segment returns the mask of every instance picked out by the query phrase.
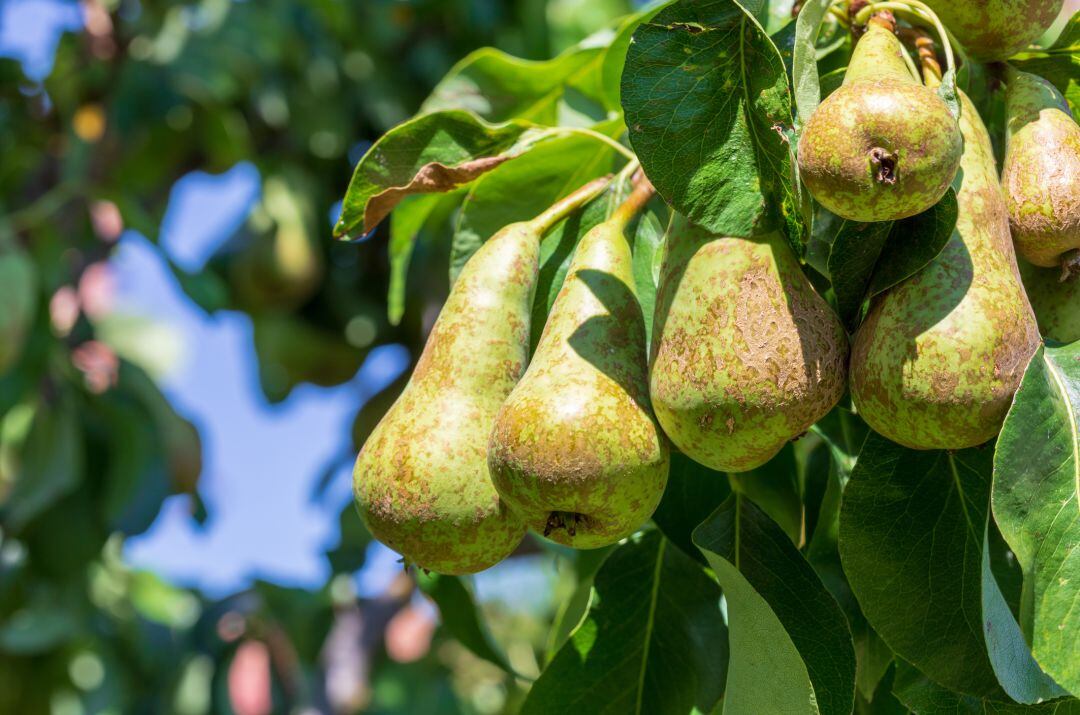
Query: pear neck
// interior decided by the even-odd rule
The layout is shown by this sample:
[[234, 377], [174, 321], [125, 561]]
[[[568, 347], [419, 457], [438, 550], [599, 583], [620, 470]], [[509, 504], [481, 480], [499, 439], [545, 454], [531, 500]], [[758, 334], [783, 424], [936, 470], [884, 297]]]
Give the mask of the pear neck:
[[866, 31], [857, 43], [844, 79], [844, 85], [862, 81], [873, 81], [889, 79], [911, 84], [917, 83], [903, 58], [903, 47], [895, 34], [877, 22], [870, 22]]
[[1017, 70], [1010, 66], [1006, 66], [1005, 79], [1007, 86], [1006, 99], [1007, 105], [1008, 127], [1011, 132], [1030, 121], [1037, 119], [1041, 111], [1048, 109], [1057, 109], [1071, 116], [1069, 107], [1064, 97], [1054, 85], [1040, 77]]

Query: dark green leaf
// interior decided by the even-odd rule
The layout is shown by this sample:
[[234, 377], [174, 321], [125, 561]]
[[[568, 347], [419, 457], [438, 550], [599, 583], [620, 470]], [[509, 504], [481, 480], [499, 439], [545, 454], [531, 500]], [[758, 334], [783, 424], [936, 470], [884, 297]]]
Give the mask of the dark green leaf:
[[470, 590], [459, 577], [434, 574], [418, 573], [417, 578], [418, 585], [438, 606], [441, 616], [443, 629], [478, 657], [487, 661], [510, 673], [514, 672], [503, 654], [495, 646], [482, 622], [479, 609]]
[[788, 131], [793, 124], [786, 70], [780, 53], [752, 15], [734, 0], [681, 1], [671, 4], [637, 30], [627, 55], [622, 84], [622, 101], [632, 144], [658, 191], [674, 208], [697, 224], [721, 236], [749, 237], [764, 223], [786, 228], [789, 236], [802, 236], [800, 205], [793, 186]]
[[840, 551], [846, 575], [868, 621], [895, 652], [944, 686], [976, 696], [1004, 698], [1002, 685], [1013, 698], [1035, 700], [1059, 693], [1036, 666], [994, 580], [986, 553], [986, 541], [992, 450], [972, 449], [955, 452], [909, 450], [872, 433], [867, 440], [844, 493], [840, 526]]
[[1019, 621], [1032, 647], [1035, 659], [1056, 681], [1072, 693], [1080, 693], [1080, 575], [1080, 425], [1080, 342], [1068, 346], [1040, 349], [1031, 361], [1002, 430], [994, 465], [993, 510], [999, 528], [1023, 569], [1024, 584]]
[[573, 568], [577, 585], [572, 595], [561, 603], [552, 624], [546, 649], [546, 662], [550, 662], [580, 624], [587, 613], [590, 605], [594, 579], [596, 573], [607, 557], [617, 547], [608, 547], [600, 549], [580, 550], [574, 551]]
[[1067, 100], [1074, 116], [1080, 116], [1080, 12], [1076, 12], [1071, 18], [1056, 42], [1048, 49], [1026, 51], [1009, 60], [1017, 69], [1043, 77], [1055, 85]]
[[869, 296], [876, 295], [916, 274], [939, 255], [952, 236], [958, 216], [958, 205], [955, 191], [951, 187], [938, 204], [926, 212], [895, 223], [875, 268], [869, 286]]
[[951, 691], [928, 679], [914, 667], [901, 661], [897, 665], [893, 693], [917, 715], [1080, 715], [1080, 702], [1074, 698], [1061, 699], [1037, 705], [1022, 705], [989, 699], [980, 698]]
[[722, 695], [727, 663], [726, 634], [719, 606], [720, 591], [699, 564], [674, 547], [656, 530], [633, 538], [610, 555], [596, 575], [593, 602], [588, 616], [533, 686], [521, 710], [522, 715], [535, 715], [559, 712], [578, 712], [602, 715], [687, 715], [694, 711], [710, 713]]
[[415, 244], [424, 228], [432, 219], [433, 215], [437, 216], [460, 203], [463, 197], [458, 191], [445, 194], [424, 194], [406, 197], [391, 214], [389, 252], [391, 271], [387, 300], [387, 310], [389, 322], [393, 325], [398, 325], [404, 313], [406, 297], [406, 283], [410, 262]]
[[768, 463], [750, 472], [728, 474], [733, 489], [738, 493], [749, 498], [782, 528], [795, 545], [801, 544], [803, 533], [803, 505], [794, 446], [789, 443]]
[[685, 455], [673, 449], [671, 453], [671, 462], [668, 482], [661, 502], [652, 518], [667, 538], [687, 554], [704, 562], [704, 558], [692, 542], [692, 533], [714, 510], [730, 496], [731, 489], [725, 473], [712, 470], [694, 461]]
[[601, 72], [605, 102], [608, 108], [615, 111], [621, 111], [621, 82], [623, 70], [633, 34], [642, 22], [648, 21], [664, 8], [678, 0], [669, 0], [656, 6], [630, 16], [621, 23], [614, 38], [608, 48], [603, 61]]
[[721, 584], [728, 606], [731, 660], [723, 710], [728, 713], [813, 713], [847, 715], [853, 708], [856, 664], [850, 632], [842, 611], [813, 570], [780, 528], [748, 500], [734, 494], [694, 532], [694, 543], [703, 551]]
[[831, 249], [828, 260], [828, 272], [836, 298], [839, 315], [847, 327], [853, 331], [857, 326], [874, 270], [887, 242], [892, 224], [888, 222], [872, 223], [860, 223], [842, 219], [836, 226], [837, 231], [831, 243]]
[[466, 111], [452, 110], [419, 116], [394, 128], [377, 141], [361, 159], [356, 168], [343, 202], [342, 214], [334, 229], [336, 237], [368, 234], [404, 197], [412, 194], [450, 191], [473, 181], [513, 157], [512, 148], [529, 126], [525, 123], [488, 124]]

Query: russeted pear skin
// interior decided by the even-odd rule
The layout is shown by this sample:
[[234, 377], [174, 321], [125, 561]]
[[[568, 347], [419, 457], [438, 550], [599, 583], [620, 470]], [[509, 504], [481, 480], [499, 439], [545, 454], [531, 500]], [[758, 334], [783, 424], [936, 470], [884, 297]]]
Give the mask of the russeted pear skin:
[[1052, 25], [1062, 8], [1064, 0], [924, 0], [934, 11], [959, 41], [970, 56], [982, 62], [989, 62], [1005, 60], [1033, 43]]
[[1042, 336], [1047, 339], [1066, 344], [1080, 340], [1080, 279], [1060, 280], [1061, 271], [1056, 268], [1040, 268], [1020, 260], [1020, 270], [1023, 283], [1035, 313]]
[[857, 411], [876, 432], [912, 449], [962, 449], [983, 444], [997, 435], [1028, 363], [1040, 341], [1036, 321], [1021, 284], [989, 135], [972, 102], [962, 93], [961, 127], [966, 141], [962, 169], [957, 181], [959, 211], [955, 231], [941, 254], [924, 269], [877, 298], [855, 337], [851, 365], [851, 392]]
[[847, 334], [834, 312], [813, 288], [784, 239], [776, 234], [757, 239], [717, 237], [678, 216], [669, 231], [657, 298], [651, 364], [651, 396], [657, 418], [674, 445], [693, 460], [719, 471], [742, 472], [760, 467], [832, 409], [845, 393], [848, 350]]
[[814, 198], [834, 214], [853, 221], [874, 222], [900, 219], [926, 211], [940, 200], [956, 174], [962, 151], [962, 142], [957, 122], [940, 96], [914, 79], [903, 60], [901, 43], [891, 31], [872, 20], [855, 49], [842, 86], [826, 98], [809, 118], [798, 144], [799, 174]]
[[487, 469], [487, 442], [496, 413], [525, 370], [528, 357], [531, 307], [538, 274], [540, 235], [530, 224], [519, 223], [506, 227], [488, 240], [466, 263], [436, 321], [408, 385], [362, 446], [354, 469], [354, 490], [361, 517], [373, 536], [420, 567], [443, 574], [476, 573], [500, 562], [518, 546], [526, 531], [524, 523], [509, 511], [492, 486]]
[[1014, 241], [1019, 254], [1034, 265], [1045, 267], [1060, 266], [1067, 255], [1080, 248], [1080, 128], [1072, 116], [1065, 98], [1050, 82], [1031, 74], [1010, 69], [1007, 73], [1007, 147], [1002, 178]]
[[635, 292], [630, 246], [623, 233], [629, 214], [616, 217], [592, 229], [581, 239], [526, 374], [499, 411], [491, 437], [488, 460], [493, 481], [504, 501], [536, 531], [559, 543], [578, 548], [599, 548], [626, 538], [651, 517], [663, 495], [669, 472], [669, 448], [649, 404], [646, 335], [642, 311]]

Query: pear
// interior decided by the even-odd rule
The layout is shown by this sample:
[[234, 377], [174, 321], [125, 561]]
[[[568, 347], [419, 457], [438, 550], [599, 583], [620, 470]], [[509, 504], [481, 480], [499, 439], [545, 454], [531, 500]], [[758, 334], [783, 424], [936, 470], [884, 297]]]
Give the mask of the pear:
[[1002, 179], [1016, 251], [1026, 260], [1040, 267], [1062, 266], [1066, 274], [1080, 273], [1080, 127], [1072, 117], [1066, 100], [1053, 85], [1040, 77], [1008, 68], [1006, 72], [1007, 90], [1007, 147]]
[[1021, 260], [1020, 270], [1023, 283], [1035, 313], [1042, 336], [1047, 339], [1066, 344], [1080, 340], [1080, 279], [1074, 278], [1062, 281], [1058, 269], [1039, 268]]
[[935, 12], [971, 57], [986, 62], [1005, 60], [1025, 48], [1040, 37], [1053, 23], [1063, 7], [1063, 0], [924, 0]]
[[1036, 321], [1021, 284], [989, 135], [972, 102], [961, 92], [962, 112], [960, 121], [965, 143], [962, 169], [957, 181], [959, 212], [955, 231], [942, 252], [925, 269], [876, 298], [854, 341], [851, 366], [851, 392], [857, 410], [873, 429], [891, 440], [914, 449], [961, 449], [980, 445], [997, 435], [1029, 360], [1040, 342]]
[[665, 489], [669, 468], [669, 448], [649, 405], [646, 334], [642, 310], [635, 293], [630, 246], [624, 234], [625, 226], [654, 193], [647, 181], [642, 181], [611, 219], [590, 230], [579, 243], [528, 370], [500, 410], [492, 432], [488, 459], [493, 482], [503, 500], [534, 530], [559, 543], [578, 548], [598, 548], [626, 538], [653, 515]]
[[928, 210], [940, 200], [956, 174], [962, 151], [962, 142], [957, 122], [942, 98], [914, 78], [903, 59], [903, 48], [887, 23], [874, 16], [856, 46], [842, 86], [826, 98], [807, 121], [798, 145], [798, 163], [801, 177], [814, 198], [833, 213], [852, 221], [873, 222], [901, 219]]
[[839, 319], [806, 278], [786, 241], [776, 233], [753, 239], [718, 237], [678, 216], [669, 231], [657, 298], [651, 364], [651, 397], [659, 422], [675, 446], [692, 459], [718, 471], [745, 472], [760, 467], [832, 409], [846, 391], [847, 334]]
[[372, 535], [404, 556], [406, 562], [443, 574], [475, 573], [498, 563], [513, 551], [525, 535], [526, 525], [508, 510], [491, 483], [487, 466], [487, 443], [497, 411], [525, 371], [530, 341], [530, 314], [538, 276], [540, 237], [571, 211], [595, 197], [606, 185], [607, 178], [591, 182], [532, 221], [512, 224], [497, 232], [469, 259], [451, 290], [406, 387], [367, 439], [358, 456], [354, 472], [354, 490], [360, 515]]

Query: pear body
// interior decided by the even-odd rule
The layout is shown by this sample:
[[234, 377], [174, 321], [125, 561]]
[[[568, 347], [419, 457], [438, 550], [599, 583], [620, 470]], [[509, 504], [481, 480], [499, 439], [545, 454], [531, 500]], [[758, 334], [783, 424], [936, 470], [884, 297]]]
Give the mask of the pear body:
[[526, 527], [502, 502], [491, 483], [487, 466], [487, 444], [496, 413], [525, 370], [528, 357], [531, 307], [537, 279], [540, 235], [526, 224], [513, 224], [489, 239], [465, 265], [440, 313], [409, 382], [362, 447], [354, 469], [354, 490], [359, 511], [372, 535], [416, 565], [443, 574], [474, 573], [490, 567], [508, 556], [522, 540]]
[[1059, 266], [1066, 253], [1080, 248], [1080, 128], [1071, 115], [1065, 99], [1052, 84], [1034, 75], [1014, 71], [1009, 73], [1007, 96], [1008, 138], [1002, 178], [1016, 251], [1034, 265], [1046, 267]]
[[969, 55], [983, 62], [1002, 61], [1019, 52], [1038, 39], [1053, 23], [1063, 7], [1063, 0], [925, 0], [960, 42]]
[[491, 437], [489, 461], [493, 482], [502, 497], [534, 530], [559, 543], [578, 548], [598, 548], [626, 538], [651, 517], [662, 497], [669, 471], [669, 447], [651, 410], [648, 392], [646, 332], [641, 308], [635, 293], [630, 248], [618, 222], [606, 222], [591, 230], [580, 242], [526, 374], [499, 411]]
[[945, 102], [934, 91], [915, 81], [903, 61], [901, 43], [890, 31], [872, 23], [857, 44], [842, 86], [826, 98], [809, 118], [798, 144], [800, 175], [813, 197], [830, 211], [846, 219], [864, 222], [895, 220], [921, 213], [939, 202], [957, 172], [963, 147], [958, 125]]
[[1040, 268], [1021, 260], [1020, 269], [1023, 283], [1038, 321], [1040, 332], [1044, 338], [1066, 344], [1080, 340], [1080, 280], [1074, 279], [1062, 282], [1060, 278], [1061, 272], [1058, 268]]
[[718, 237], [679, 218], [669, 232], [657, 298], [651, 373], [651, 396], [658, 420], [674, 445], [692, 459], [718, 471], [745, 472], [760, 466], [834, 407], [846, 389], [847, 334], [833, 311], [812, 287], [784, 239], [775, 234], [758, 240]]
[[873, 429], [893, 441], [914, 449], [962, 449], [982, 444], [997, 435], [1028, 362], [1040, 342], [1037, 325], [1020, 280], [989, 136], [972, 102], [961, 93], [965, 153], [958, 183], [959, 214], [955, 231], [941, 254], [923, 270], [877, 298], [856, 335], [851, 360], [851, 392], [857, 410]]

